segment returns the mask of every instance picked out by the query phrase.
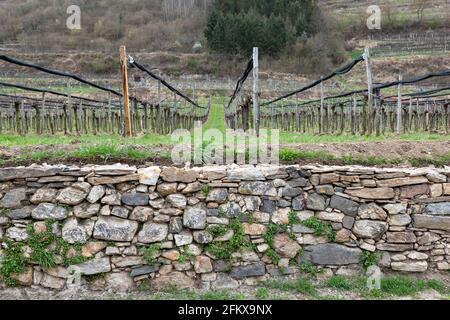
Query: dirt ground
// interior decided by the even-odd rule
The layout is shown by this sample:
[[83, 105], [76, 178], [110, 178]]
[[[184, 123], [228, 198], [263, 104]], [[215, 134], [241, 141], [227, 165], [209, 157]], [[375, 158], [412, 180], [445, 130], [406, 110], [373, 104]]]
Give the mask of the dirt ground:
[[380, 142], [357, 142], [309, 144], [288, 144], [282, 145], [280, 149], [286, 148], [299, 150], [312, 151], [325, 151], [337, 157], [341, 157], [347, 155], [367, 157], [382, 157], [391, 159], [394, 158], [435, 156], [448, 154], [450, 151], [450, 141], [382, 141]]

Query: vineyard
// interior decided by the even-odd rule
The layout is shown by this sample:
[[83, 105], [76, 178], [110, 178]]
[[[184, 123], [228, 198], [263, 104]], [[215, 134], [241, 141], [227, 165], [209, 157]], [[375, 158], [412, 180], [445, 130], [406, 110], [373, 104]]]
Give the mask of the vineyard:
[[[449, 70], [419, 76], [413, 79], [404, 80], [400, 74], [398, 81], [373, 85], [373, 81], [370, 66], [369, 52], [367, 49], [365, 55], [358, 58], [349, 64], [322, 78], [300, 89], [285, 94], [281, 96], [261, 103], [261, 112], [259, 120], [263, 128], [276, 128], [283, 131], [319, 134], [340, 134], [383, 135], [387, 133], [428, 132], [448, 133], [450, 121], [449, 104], [448, 98], [450, 87], [443, 87], [430, 90], [421, 90], [417, 92], [403, 93], [403, 85], [411, 86], [432, 79], [449, 77]], [[241, 97], [241, 102], [232, 106], [251, 70], [253, 60], [251, 60], [239, 81], [229, 105], [225, 107], [227, 123], [229, 127], [234, 129], [239, 128], [246, 130], [253, 128], [257, 125], [254, 109], [251, 104], [251, 99], [245, 96]], [[324, 96], [324, 83], [336, 76], [343, 76], [364, 60], [366, 65], [368, 89], [350, 91], [328, 96]], [[299, 99], [299, 94], [312, 89], [320, 87], [320, 99], [303, 101]], [[389, 88], [397, 88], [397, 95], [389, 94]], [[382, 96], [382, 90], [388, 93]]]
[[[211, 99], [225, 101], [222, 106], [215, 104], [224, 111], [227, 128], [242, 129], [273, 128], [281, 131], [325, 135], [378, 135], [423, 132], [447, 134], [449, 129], [450, 115], [449, 104], [450, 86], [437, 87], [433, 82], [446, 83], [449, 71], [443, 70], [409, 79], [402, 79], [387, 83], [375, 83], [371, 73], [369, 51], [341, 68], [301, 88], [285, 93], [281, 96], [273, 97], [279, 90], [270, 87], [266, 79], [265, 89], [271, 90], [266, 94], [252, 91], [248, 78], [252, 78], [253, 86], [260, 87], [259, 79], [253, 66], [253, 57], [248, 63], [229, 100], [218, 95], [211, 87], [206, 91], [192, 87], [188, 96], [132, 58], [128, 58], [128, 68], [134, 75], [130, 92], [129, 120], [133, 134], [149, 134], [166, 135], [179, 128], [192, 129], [196, 121], [206, 122], [211, 108]], [[47, 88], [41, 88], [1, 81], [0, 106], [0, 133], [26, 135], [64, 134], [69, 135], [125, 134], [124, 98], [122, 92], [87, 80], [80, 76], [19, 60], [2, 54], [0, 60], [67, 80], [67, 86], [63, 92]], [[367, 83], [359, 84], [368, 88], [335, 93], [337, 88], [329, 88], [330, 93], [325, 94], [325, 86], [336, 77], [343, 78], [352, 71], [367, 74]], [[72, 92], [72, 82], [77, 82], [90, 89], [82, 89], [90, 94], [80, 95]], [[302, 93], [310, 96], [319, 93], [317, 98], [302, 99]], [[255, 109], [253, 102], [255, 98], [260, 101]], [[140, 77], [146, 77], [144, 83]]]

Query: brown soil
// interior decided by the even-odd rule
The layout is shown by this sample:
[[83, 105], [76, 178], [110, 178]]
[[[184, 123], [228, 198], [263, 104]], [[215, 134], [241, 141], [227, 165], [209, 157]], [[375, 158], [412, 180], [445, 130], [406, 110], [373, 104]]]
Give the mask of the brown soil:
[[359, 142], [337, 143], [303, 144], [290, 144], [282, 145], [281, 149], [285, 148], [289, 149], [309, 151], [322, 151], [327, 152], [337, 157], [349, 155], [356, 157], [382, 157], [391, 159], [400, 158], [423, 157], [430, 157], [448, 154], [450, 151], [450, 141], [384, 141], [382, 142]]

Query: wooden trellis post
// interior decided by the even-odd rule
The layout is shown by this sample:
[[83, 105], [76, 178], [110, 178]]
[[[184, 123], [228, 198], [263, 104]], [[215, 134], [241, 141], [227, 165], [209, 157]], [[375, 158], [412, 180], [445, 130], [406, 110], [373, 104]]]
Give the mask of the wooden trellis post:
[[401, 132], [402, 104], [402, 76], [400, 73], [399, 77], [398, 92], [397, 111], [397, 116], [396, 121], [397, 119], [396, 128], [396, 132], [398, 136]]
[[368, 89], [368, 98], [367, 107], [364, 113], [363, 130], [363, 134], [367, 133], [371, 134], [372, 132], [372, 126], [370, 125], [370, 121], [369, 116], [372, 112], [373, 98], [373, 81], [371, 68], [370, 61], [370, 54], [369, 49], [370, 48], [366, 47], [364, 53], [364, 57], [366, 68], [367, 79]]
[[123, 103], [124, 125], [124, 134], [127, 138], [132, 136], [131, 121], [131, 117], [129, 103], [129, 96], [128, 75], [127, 58], [126, 51], [126, 47], [121, 45], [120, 50], [120, 64], [122, 79], [122, 85]]
[[324, 87], [322, 79], [322, 77], [321, 76], [320, 89], [320, 95], [321, 99], [320, 104], [319, 124], [319, 134], [322, 134], [323, 132], [322, 128], [323, 122], [322, 124], [323, 119], [323, 115], [324, 99]]
[[259, 51], [258, 47], [254, 47], [253, 50], [253, 102], [254, 124], [254, 128], [257, 136], [259, 136], [260, 117], [259, 94]]

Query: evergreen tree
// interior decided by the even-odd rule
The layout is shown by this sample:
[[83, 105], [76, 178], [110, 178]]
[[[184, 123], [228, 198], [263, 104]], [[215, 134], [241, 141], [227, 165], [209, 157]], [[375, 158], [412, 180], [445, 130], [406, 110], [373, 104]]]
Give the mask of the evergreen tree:
[[286, 49], [292, 39], [311, 36], [313, 34], [311, 28], [311, 17], [316, 7], [314, 0], [217, 0], [207, 22], [205, 34], [209, 47], [214, 51], [234, 54], [238, 53], [248, 55], [254, 46], [258, 46], [266, 53], [273, 56]]

